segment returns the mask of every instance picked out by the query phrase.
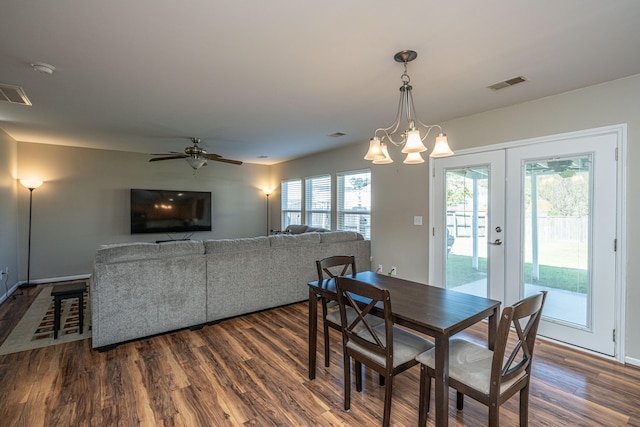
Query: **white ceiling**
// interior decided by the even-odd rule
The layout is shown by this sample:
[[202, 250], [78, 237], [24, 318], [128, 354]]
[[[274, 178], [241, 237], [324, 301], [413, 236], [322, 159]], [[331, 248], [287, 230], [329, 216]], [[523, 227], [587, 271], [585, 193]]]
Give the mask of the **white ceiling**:
[[[0, 83], [22, 86], [34, 106], [22, 106], [0, 101], [0, 127], [18, 141], [151, 153], [183, 150], [191, 136], [202, 138], [207, 151], [252, 163], [270, 164], [347, 144], [362, 143], [363, 155], [374, 130], [393, 122], [403, 66], [393, 60], [394, 53], [408, 48], [418, 52], [418, 58], [408, 65], [418, 116], [423, 123], [436, 123], [640, 73], [640, 0], [414, 0], [333, 0], [317, 1], [285, 0], [125, 0], [93, 1], [82, 0], [5, 0], [0, 8]], [[491, 91], [487, 86], [523, 74], [529, 81], [500, 91]], [[57, 67], [51, 77], [32, 70], [29, 64], [42, 61]], [[328, 136], [334, 132], [347, 133], [339, 139]]]

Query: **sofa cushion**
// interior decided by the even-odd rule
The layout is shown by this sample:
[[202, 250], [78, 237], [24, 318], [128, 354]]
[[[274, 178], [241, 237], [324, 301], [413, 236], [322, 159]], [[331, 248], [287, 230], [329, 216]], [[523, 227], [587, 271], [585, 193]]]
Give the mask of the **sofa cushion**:
[[298, 234], [304, 233], [307, 229], [307, 225], [303, 224], [289, 224], [285, 230], [285, 233]]
[[312, 244], [317, 244], [321, 243], [320, 237], [320, 233], [305, 233], [303, 234], [290, 235], [282, 234], [270, 236], [269, 235], [270, 245], [273, 248], [289, 246]]
[[97, 250], [95, 260], [96, 263], [105, 263], [131, 261], [151, 258], [155, 258], [157, 254], [158, 246], [157, 244], [149, 243], [125, 243], [121, 244], [103, 245]]
[[363, 236], [361, 234], [351, 231], [334, 231], [330, 232], [327, 232], [319, 234], [322, 243], [331, 243], [347, 241], [363, 240]]
[[141, 242], [107, 245], [103, 245], [96, 251], [95, 263], [106, 263], [123, 262], [158, 258], [204, 254], [204, 247], [201, 241], [176, 241], [158, 244]]
[[269, 237], [265, 236], [260, 236], [262, 237], [248, 238], [229, 239], [211, 240], [204, 241], [205, 252], [208, 254], [215, 253], [238, 252], [243, 252], [255, 250], [269, 249], [270, 246]]

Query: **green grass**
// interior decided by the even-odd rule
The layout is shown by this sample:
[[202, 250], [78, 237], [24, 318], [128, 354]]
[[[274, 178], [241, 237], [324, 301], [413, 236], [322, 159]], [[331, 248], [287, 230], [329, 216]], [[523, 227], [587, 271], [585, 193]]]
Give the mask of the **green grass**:
[[[532, 267], [532, 263], [525, 263], [524, 268], [524, 275], [526, 283], [539, 285], [579, 293], [587, 293], [588, 278], [587, 274], [587, 270], [544, 265], [539, 265], [539, 279], [535, 280], [531, 276]], [[451, 288], [486, 278], [487, 274], [487, 262], [486, 258], [478, 258], [478, 270], [472, 268], [471, 258], [473, 257], [468, 256], [449, 254], [447, 260], [447, 269], [448, 287]]]

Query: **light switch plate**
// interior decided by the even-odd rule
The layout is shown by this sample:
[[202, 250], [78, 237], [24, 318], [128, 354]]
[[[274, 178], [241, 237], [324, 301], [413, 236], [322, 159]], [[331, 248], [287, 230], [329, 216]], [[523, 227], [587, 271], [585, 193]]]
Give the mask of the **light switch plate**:
[[423, 225], [422, 222], [422, 216], [414, 216], [414, 225], [419, 225], [419, 226]]

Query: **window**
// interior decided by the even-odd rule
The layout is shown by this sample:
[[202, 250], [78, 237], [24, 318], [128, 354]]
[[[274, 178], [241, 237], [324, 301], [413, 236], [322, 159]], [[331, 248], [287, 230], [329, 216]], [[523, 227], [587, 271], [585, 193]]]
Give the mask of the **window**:
[[337, 174], [337, 230], [355, 231], [363, 235], [365, 239], [370, 239], [371, 223], [371, 174], [370, 170], [361, 170], [341, 173]]
[[301, 179], [296, 179], [292, 180], [284, 181], [281, 184], [281, 192], [282, 230], [284, 230], [289, 224], [301, 224], [302, 212], [302, 208], [301, 204], [302, 200], [302, 184]]
[[327, 229], [331, 229], [331, 200], [332, 196], [331, 187], [331, 175], [324, 175], [322, 176], [312, 177], [305, 180], [306, 185], [305, 189], [306, 195], [306, 224], [312, 227], [318, 227]]

